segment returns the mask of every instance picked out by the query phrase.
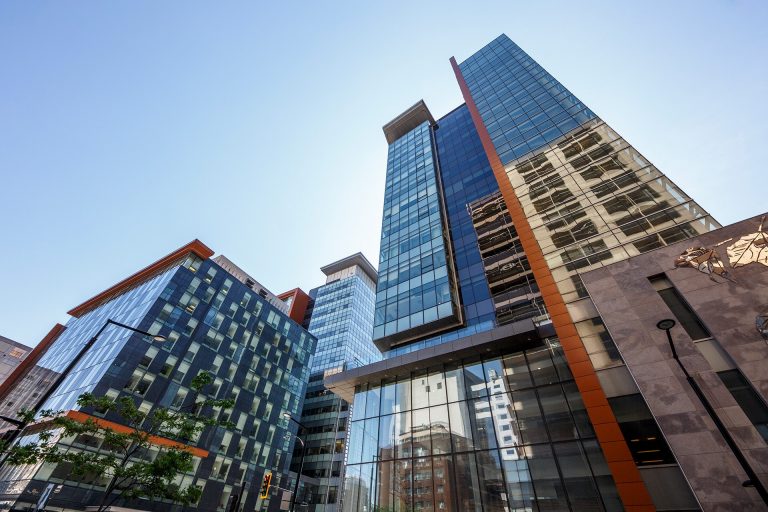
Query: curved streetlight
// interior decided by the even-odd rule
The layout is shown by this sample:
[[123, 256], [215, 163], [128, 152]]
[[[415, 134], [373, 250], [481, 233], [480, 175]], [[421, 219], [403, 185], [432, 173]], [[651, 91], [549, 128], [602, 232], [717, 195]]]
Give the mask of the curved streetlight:
[[[296, 500], [299, 489], [300, 479], [302, 475], [306, 447], [305, 443], [298, 435], [294, 435], [295, 439], [301, 443], [302, 448], [299, 467], [294, 487], [294, 491], [290, 501], [289, 512], [294, 512]], [[286, 420], [295, 422], [300, 427], [305, 428], [298, 420], [294, 419], [290, 413], [284, 411], [283, 416]], [[290, 435], [290, 431], [286, 432], [286, 436]]]
[[753, 469], [751, 467], [728, 430], [722, 422], [696, 381], [690, 375], [677, 354], [676, 348], [671, 335], [671, 329], [676, 325], [676, 321], [672, 319], [664, 319], [657, 322], [656, 327], [661, 330], [665, 331], [672, 354], [672, 356], [684, 374], [689, 385], [693, 390], [709, 416], [722, 436], [747, 475], [749, 479], [742, 483], [742, 487], [754, 487], [764, 502], [768, 505], [768, 492]]

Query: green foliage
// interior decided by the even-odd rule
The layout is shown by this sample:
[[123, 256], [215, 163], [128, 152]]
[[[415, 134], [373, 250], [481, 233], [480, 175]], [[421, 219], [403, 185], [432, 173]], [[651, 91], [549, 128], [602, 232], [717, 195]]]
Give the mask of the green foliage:
[[[213, 375], [203, 371], [192, 380], [191, 386], [195, 393], [192, 410], [184, 410], [156, 407], [148, 415], [140, 411], [131, 397], [123, 396], [116, 399], [85, 393], [78, 398], [77, 404], [82, 409], [92, 408], [101, 413], [111, 413], [120, 417], [117, 422], [128, 428], [117, 431], [92, 419], [80, 423], [64, 415], [62, 411], [40, 411], [37, 415], [37, 422], [43, 421], [45, 428], [37, 432], [37, 441], [0, 447], [6, 454], [6, 464], [21, 465], [45, 463], [71, 465], [71, 480], [92, 480], [97, 477], [109, 479], [98, 510], [102, 512], [119, 499], [128, 500], [142, 498], [167, 500], [184, 505], [197, 502], [202, 491], [196, 486], [180, 487], [173, 482], [178, 476], [193, 469], [193, 455], [185, 446], [208, 426], [232, 427], [231, 422], [221, 422], [205, 414], [213, 407], [227, 409], [234, 405], [232, 400], [221, 400], [206, 398], [203, 392], [205, 387], [213, 382]], [[100, 440], [101, 446], [98, 451], [62, 450], [58, 444], [59, 439], [72, 436], [86, 436]], [[19, 411], [19, 415], [25, 423], [31, 423], [36, 417], [34, 411]], [[153, 437], [167, 438], [175, 443], [153, 443]]]

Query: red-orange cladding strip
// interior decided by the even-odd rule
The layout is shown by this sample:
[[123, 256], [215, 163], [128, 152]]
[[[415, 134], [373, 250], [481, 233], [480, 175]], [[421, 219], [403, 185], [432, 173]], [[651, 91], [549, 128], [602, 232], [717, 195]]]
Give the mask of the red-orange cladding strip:
[[30, 370], [67, 327], [57, 323], [38, 344], [22, 361], [9, 375], [0, 385], [0, 400], [4, 399], [13, 388]]
[[304, 321], [304, 317], [310, 301], [310, 297], [304, 291], [299, 288], [294, 289], [277, 295], [277, 299], [284, 300], [293, 297], [291, 305], [289, 309], [289, 317], [297, 323], [301, 325]]
[[583, 343], [577, 332], [563, 299], [557, 288], [549, 267], [517, 196], [509, 180], [480, 114], [476, 106], [456, 60], [452, 57], [450, 61], [466, 103], [512, 220], [514, 224], [547, 308], [556, 332], [562, 343], [568, 364], [584, 401], [586, 409], [617, 487], [619, 495], [627, 511], [651, 511], [656, 510], [632, 457], [625, 440], [620, 434], [616, 420], [600, 385], [590, 359], [583, 357], [586, 353]]
[[75, 317], [79, 317], [92, 310], [113, 297], [123, 292], [136, 286], [167, 269], [184, 258], [190, 253], [194, 254], [202, 259], [208, 259], [215, 253], [199, 240], [196, 239], [191, 242], [160, 259], [148, 266], [116, 284], [69, 311], [68, 314]]
[[[89, 420], [94, 421], [99, 427], [110, 429], [115, 432], [125, 434], [135, 432], [132, 428], [110, 421], [95, 417], [79, 411], [69, 410], [65, 416], [79, 423], [84, 423]], [[164, 437], [156, 436], [149, 436], [149, 442], [156, 445], [172, 447], [188, 451], [197, 457], [204, 458], [208, 456], [209, 452], [203, 449], [181, 443]]]

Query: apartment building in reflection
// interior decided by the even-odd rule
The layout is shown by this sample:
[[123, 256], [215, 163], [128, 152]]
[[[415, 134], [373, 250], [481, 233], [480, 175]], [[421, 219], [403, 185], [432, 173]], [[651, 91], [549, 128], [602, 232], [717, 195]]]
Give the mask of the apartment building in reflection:
[[[728, 488], [716, 496], [699, 480], [680, 443], [671, 446], [652, 411], [654, 397], [639, 389], [613, 338], [625, 335], [619, 327], [609, 331], [582, 278], [587, 273], [707, 234], [721, 226], [665, 175], [504, 34], [460, 63], [450, 60], [465, 103], [437, 119], [421, 100], [383, 126], [388, 150], [373, 341], [384, 354], [385, 360], [326, 378], [325, 386], [352, 403], [343, 510], [459, 510], [463, 511], [624, 510], [713, 510], [726, 506], [753, 507], [759, 502], [750, 488]], [[350, 486], [367, 488], [347, 495]]]

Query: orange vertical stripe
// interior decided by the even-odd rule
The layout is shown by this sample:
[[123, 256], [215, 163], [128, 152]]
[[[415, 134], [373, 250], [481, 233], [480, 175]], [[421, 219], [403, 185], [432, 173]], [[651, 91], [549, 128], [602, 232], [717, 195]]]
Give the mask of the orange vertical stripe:
[[565, 351], [565, 356], [581, 394], [585, 397], [584, 403], [609, 467], [621, 499], [627, 511], [653, 511], [655, 508], [623, 436], [617, 441], [618, 425], [601, 387], [593, 385], [597, 379], [590, 359], [584, 359], [585, 347], [577, 332], [560, 293], [556, 286], [547, 286], [555, 283], [551, 272], [518, 198], [515, 193], [476, 106], [456, 60], [452, 56], [450, 60], [465, 101], [469, 110], [503, 197], [536, 280], [540, 285], [543, 300], [551, 317], [554, 329], [560, 339], [569, 339], [569, 344]]

